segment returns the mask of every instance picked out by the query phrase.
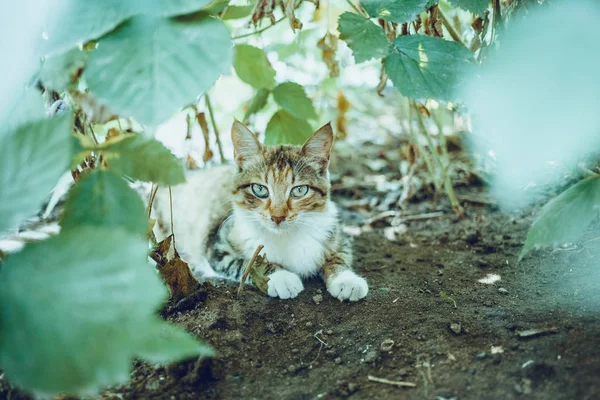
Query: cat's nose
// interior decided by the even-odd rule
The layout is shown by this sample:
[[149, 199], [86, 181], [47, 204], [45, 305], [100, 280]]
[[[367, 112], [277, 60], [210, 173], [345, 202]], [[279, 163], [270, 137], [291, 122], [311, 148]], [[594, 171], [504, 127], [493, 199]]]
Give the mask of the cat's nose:
[[286, 217], [284, 216], [271, 216], [271, 220], [277, 225], [278, 225], [285, 220]]

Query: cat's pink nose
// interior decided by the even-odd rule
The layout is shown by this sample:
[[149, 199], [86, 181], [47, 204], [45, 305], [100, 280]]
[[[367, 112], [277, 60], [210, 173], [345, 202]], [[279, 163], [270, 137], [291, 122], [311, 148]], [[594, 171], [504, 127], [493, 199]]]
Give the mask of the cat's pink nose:
[[271, 220], [277, 225], [278, 225], [285, 220], [286, 217], [284, 216], [271, 216]]

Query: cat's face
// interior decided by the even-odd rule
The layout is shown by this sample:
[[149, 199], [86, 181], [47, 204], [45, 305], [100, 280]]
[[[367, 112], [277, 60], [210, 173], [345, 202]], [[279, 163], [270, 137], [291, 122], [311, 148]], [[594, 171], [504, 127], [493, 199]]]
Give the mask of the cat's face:
[[324, 212], [327, 204], [330, 186], [328, 174], [329, 157], [333, 138], [333, 132], [329, 124], [321, 128], [302, 146], [265, 146], [260, 144], [252, 132], [237, 120], [232, 127], [232, 137], [238, 171], [234, 179], [234, 207], [247, 218], [273, 232], [283, 232], [294, 227], [301, 227], [309, 224], [312, 216], [316, 213]]

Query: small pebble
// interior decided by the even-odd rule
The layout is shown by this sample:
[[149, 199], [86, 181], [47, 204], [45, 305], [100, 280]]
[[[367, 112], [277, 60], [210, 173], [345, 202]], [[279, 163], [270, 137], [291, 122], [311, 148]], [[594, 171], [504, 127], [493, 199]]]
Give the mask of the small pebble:
[[305, 323], [306, 327], [310, 327], [309, 328], [313, 326], [313, 323], [309, 321]]
[[334, 363], [339, 365], [340, 364], [342, 363], [342, 359], [339, 357], [338, 357], [334, 359]]
[[330, 329], [325, 332], [327, 335], [332, 335], [333, 334], [333, 330]]
[[318, 294], [314, 296], [313, 295], [312, 299], [315, 304], [318, 305], [323, 301], [323, 296], [322, 294]]
[[498, 287], [498, 292], [505, 295], [509, 293], [508, 290], [502, 287], [500, 287], [499, 289]]
[[365, 362], [370, 363], [375, 361], [378, 355], [376, 351], [370, 351], [366, 353], [364, 360]]
[[462, 327], [460, 323], [451, 323], [449, 326], [450, 331], [454, 334], [456, 335], [460, 335], [462, 331]]
[[392, 349], [394, 345], [394, 341], [390, 339], [387, 339], [383, 341], [380, 346], [381, 350], [386, 352], [391, 350]]
[[485, 359], [487, 357], [487, 353], [483, 352], [479, 353], [476, 356], [477, 359]]
[[293, 373], [296, 371], [296, 366], [292, 364], [293, 365], [289, 365], [287, 369], [288, 372]]

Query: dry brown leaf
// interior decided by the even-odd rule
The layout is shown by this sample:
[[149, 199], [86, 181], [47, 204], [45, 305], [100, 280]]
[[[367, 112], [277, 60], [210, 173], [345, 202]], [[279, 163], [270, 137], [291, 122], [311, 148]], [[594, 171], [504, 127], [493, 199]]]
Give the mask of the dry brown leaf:
[[422, 115], [428, 118], [432, 116], [431, 115], [428, 109], [428, 108], [421, 104], [418, 104], [418, 109], [421, 114]]
[[342, 91], [340, 90], [337, 97], [337, 109], [338, 115], [336, 119], [336, 138], [342, 140], [347, 137], [347, 124], [348, 120], [345, 115], [350, 108], [350, 104]]
[[213, 158], [214, 154], [211, 149], [210, 146], [209, 134], [209, 130], [205, 114], [204, 112], [200, 112], [196, 114], [197, 120], [201, 128], [203, 134], [205, 146], [203, 157], [203, 160], [205, 163]]
[[321, 38], [317, 44], [317, 47], [322, 50], [322, 57], [329, 70], [330, 77], [335, 77], [339, 76], [339, 66], [335, 58], [336, 54], [337, 46], [337, 37], [333, 34], [331, 32], [327, 32], [323, 38]]
[[71, 91], [70, 93], [71, 97], [79, 106], [86, 115], [88, 121], [94, 124], [103, 124], [118, 118], [118, 116], [112, 113], [106, 105], [98, 103], [94, 97], [88, 93], [76, 91]]
[[113, 127], [109, 129], [106, 135], [106, 140], [111, 140], [109, 139], [115, 138], [121, 135], [121, 133], [118, 129]]
[[276, 0], [258, 0], [255, 8], [252, 14], [251, 21], [255, 27], [261, 20], [265, 18], [269, 18], [269, 19], [273, 25], [276, 21], [273, 13], [276, 5]]
[[151, 258], [157, 262], [157, 268], [162, 278], [169, 289], [172, 299], [178, 300], [188, 296], [198, 289], [199, 283], [192, 274], [188, 264], [181, 259], [175, 248], [174, 241], [174, 236], [171, 235], [159, 242], [151, 254]]
[[303, 25], [301, 21], [295, 17], [295, 11], [297, 4], [297, 0], [282, 0], [281, 5], [282, 9], [289, 21], [290, 26], [294, 32], [298, 29], [302, 29]]

